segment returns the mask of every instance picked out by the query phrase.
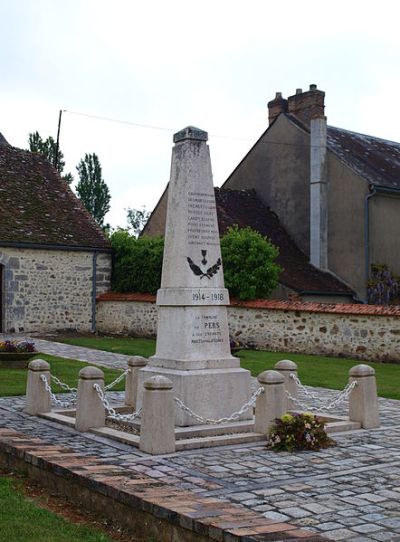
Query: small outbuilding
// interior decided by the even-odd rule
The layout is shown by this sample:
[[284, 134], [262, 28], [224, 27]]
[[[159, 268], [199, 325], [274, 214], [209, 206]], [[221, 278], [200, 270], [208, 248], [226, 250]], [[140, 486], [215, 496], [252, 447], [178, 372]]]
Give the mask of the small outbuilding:
[[37, 332], [59, 330], [96, 331], [96, 296], [110, 289], [112, 251], [109, 242], [83, 205], [51, 164], [42, 155], [12, 147], [0, 133], [0, 332]]

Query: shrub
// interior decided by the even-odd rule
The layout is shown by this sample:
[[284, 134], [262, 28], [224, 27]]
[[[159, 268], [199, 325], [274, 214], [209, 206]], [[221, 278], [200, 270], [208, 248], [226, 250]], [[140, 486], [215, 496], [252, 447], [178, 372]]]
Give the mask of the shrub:
[[231, 295], [242, 300], [247, 300], [261, 298], [267, 298], [277, 285], [279, 276], [282, 269], [275, 261], [279, 253], [279, 249], [259, 233], [248, 227], [240, 229], [237, 225], [228, 229], [227, 233], [221, 238], [221, 248], [224, 271], [225, 285], [229, 290]]
[[325, 425], [323, 421], [309, 412], [304, 414], [286, 414], [276, 420], [268, 435], [268, 442], [267, 446], [273, 450], [290, 452], [302, 450], [319, 450], [334, 445], [334, 441], [329, 438], [325, 430]]
[[131, 235], [125, 230], [118, 230], [112, 234], [110, 240], [115, 253], [112, 282], [112, 290], [120, 292], [130, 292], [155, 293], [160, 286], [161, 278], [162, 262], [164, 242], [162, 237], [144, 237], [137, 238]]
[[367, 295], [369, 304], [386, 305], [396, 303], [399, 301], [400, 289], [400, 278], [393, 275], [386, 265], [379, 265], [373, 264], [371, 267], [371, 278], [367, 285]]
[[[249, 228], [240, 229], [236, 226], [228, 230], [221, 240], [221, 249], [224, 268], [225, 285], [230, 291], [231, 295], [242, 300], [268, 297], [272, 290], [276, 287], [281, 268], [274, 261], [278, 254], [278, 249], [259, 233]], [[135, 237], [126, 230], [119, 229], [111, 234], [110, 239], [115, 252], [112, 282], [112, 290], [119, 292], [132, 292], [155, 293], [160, 286], [161, 278], [163, 250], [164, 242], [162, 237]]]

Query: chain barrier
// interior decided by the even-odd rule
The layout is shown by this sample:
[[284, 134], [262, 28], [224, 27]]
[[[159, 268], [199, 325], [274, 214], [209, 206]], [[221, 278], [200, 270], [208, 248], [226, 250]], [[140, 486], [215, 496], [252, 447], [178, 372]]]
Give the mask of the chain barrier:
[[71, 388], [68, 384], [64, 383], [57, 378], [56, 376], [52, 375], [50, 375], [51, 381], [53, 382], [60, 387], [65, 390], [72, 393], [77, 393], [77, 388]]
[[303, 386], [297, 376], [291, 374], [291, 377], [296, 383], [302, 393], [307, 397], [320, 404], [306, 404], [296, 397], [293, 397], [286, 389], [285, 392], [288, 398], [295, 404], [302, 409], [307, 411], [311, 411], [313, 410], [317, 412], [328, 411], [335, 409], [341, 404], [347, 401], [352, 391], [357, 385], [357, 380], [347, 384], [344, 389], [339, 392], [333, 399], [324, 400], [310, 392]]
[[98, 396], [108, 414], [106, 417], [117, 422], [131, 422], [140, 417], [142, 409], [141, 408], [137, 411], [130, 414], [119, 414], [110, 404], [108, 400], [105, 396], [105, 394], [99, 384], [95, 383], [93, 387], [97, 393]]
[[76, 397], [71, 398], [69, 401], [60, 401], [52, 391], [51, 387], [45, 375], [41, 374], [43, 375], [40, 375], [40, 380], [44, 383], [46, 391], [47, 391], [50, 396], [52, 402], [59, 406], [63, 408], [68, 408], [72, 406], [76, 401]]
[[206, 424], [218, 424], [227, 423], [233, 421], [237, 421], [240, 417], [244, 413], [255, 404], [257, 398], [260, 394], [264, 392], [264, 387], [259, 387], [252, 395], [250, 399], [243, 405], [239, 411], [234, 412], [231, 416], [218, 419], [205, 418], [199, 415], [193, 411], [178, 398], [174, 397], [175, 402], [181, 409], [184, 412], [201, 423]]
[[127, 374], [131, 372], [131, 369], [127, 369], [112, 382], [106, 386], [104, 387], [104, 391], [108, 391], [111, 389], [123, 380], [127, 375]]

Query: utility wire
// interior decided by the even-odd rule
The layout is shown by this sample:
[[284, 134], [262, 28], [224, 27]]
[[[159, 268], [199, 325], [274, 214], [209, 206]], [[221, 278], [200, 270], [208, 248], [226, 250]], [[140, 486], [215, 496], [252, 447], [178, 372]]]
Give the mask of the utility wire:
[[[173, 133], [177, 132], [177, 129], [171, 128], [132, 122], [113, 118], [96, 115], [73, 111], [67, 110], [62, 110], [64, 113], [68, 113], [74, 115], [81, 116], [97, 120], [103, 120], [101, 121], [111, 122], [133, 126], [138, 128], [142, 128], [163, 131], [167, 131]], [[209, 137], [231, 140], [254, 142], [254, 139], [238, 137], [238, 136], [219, 135], [215, 134], [209, 134]], [[300, 147], [305, 147], [310, 148], [311, 144], [292, 143], [279, 141], [268, 140], [266, 143], [276, 145]], [[315, 144], [313, 147], [317, 147]]]
[[[62, 111], [70, 114], [87, 117], [89, 118], [128, 125], [136, 127], [157, 130], [166, 131], [174, 133], [178, 130], [176, 129], [167, 127], [163, 127], [152, 125], [131, 122], [112, 118], [89, 114], [75, 111], [64, 110]], [[209, 134], [210, 137], [221, 138], [236, 140], [249, 141], [254, 141], [249, 138], [244, 138], [232, 136]]]

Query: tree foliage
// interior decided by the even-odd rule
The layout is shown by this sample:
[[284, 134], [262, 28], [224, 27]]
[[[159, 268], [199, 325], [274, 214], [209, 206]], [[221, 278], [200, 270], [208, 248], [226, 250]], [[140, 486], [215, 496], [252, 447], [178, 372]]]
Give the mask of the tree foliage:
[[105, 215], [110, 209], [110, 201], [111, 197], [108, 186], [102, 177], [102, 171], [99, 159], [95, 153], [91, 154], [86, 153], [84, 158], [79, 163], [77, 167], [79, 178], [76, 188], [77, 194], [87, 209], [99, 226], [103, 225]]
[[131, 208], [126, 209], [127, 213], [128, 230], [131, 230], [135, 236], [138, 236], [147, 222], [149, 218], [151, 213], [147, 211], [145, 207], [140, 210], [135, 209]]
[[137, 238], [125, 230], [117, 230], [111, 234], [110, 238], [115, 254], [112, 281], [112, 287], [114, 291], [123, 292], [130, 292], [155, 293], [160, 286], [163, 254], [164, 241], [162, 237], [144, 237]]
[[267, 298], [277, 286], [281, 268], [275, 262], [280, 250], [259, 233], [248, 227], [240, 229], [237, 225], [228, 229], [227, 233], [221, 238], [221, 250], [224, 269], [225, 286], [229, 289], [231, 295], [242, 300], [247, 300], [261, 298]]
[[51, 136], [44, 140], [41, 136], [38, 131], [29, 134], [28, 139], [29, 149], [31, 152], [35, 152], [41, 154], [46, 157], [57, 170], [65, 181], [69, 184], [73, 181], [73, 177], [71, 173], [69, 173], [62, 175], [65, 166], [64, 155], [60, 149], [57, 150], [57, 144], [53, 137]]
[[[225, 284], [233, 297], [237, 297], [242, 300], [268, 297], [277, 284], [281, 268], [274, 261], [278, 255], [278, 249], [259, 233], [249, 228], [240, 229], [236, 226], [228, 230], [221, 240], [221, 248], [224, 271]], [[125, 230], [119, 230], [111, 234], [111, 244], [115, 251], [115, 261], [112, 282], [113, 291], [124, 292], [134, 292], [155, 293], [160, 286], [164, 240], [160, 237], [144, 237], [137, 238]]]

